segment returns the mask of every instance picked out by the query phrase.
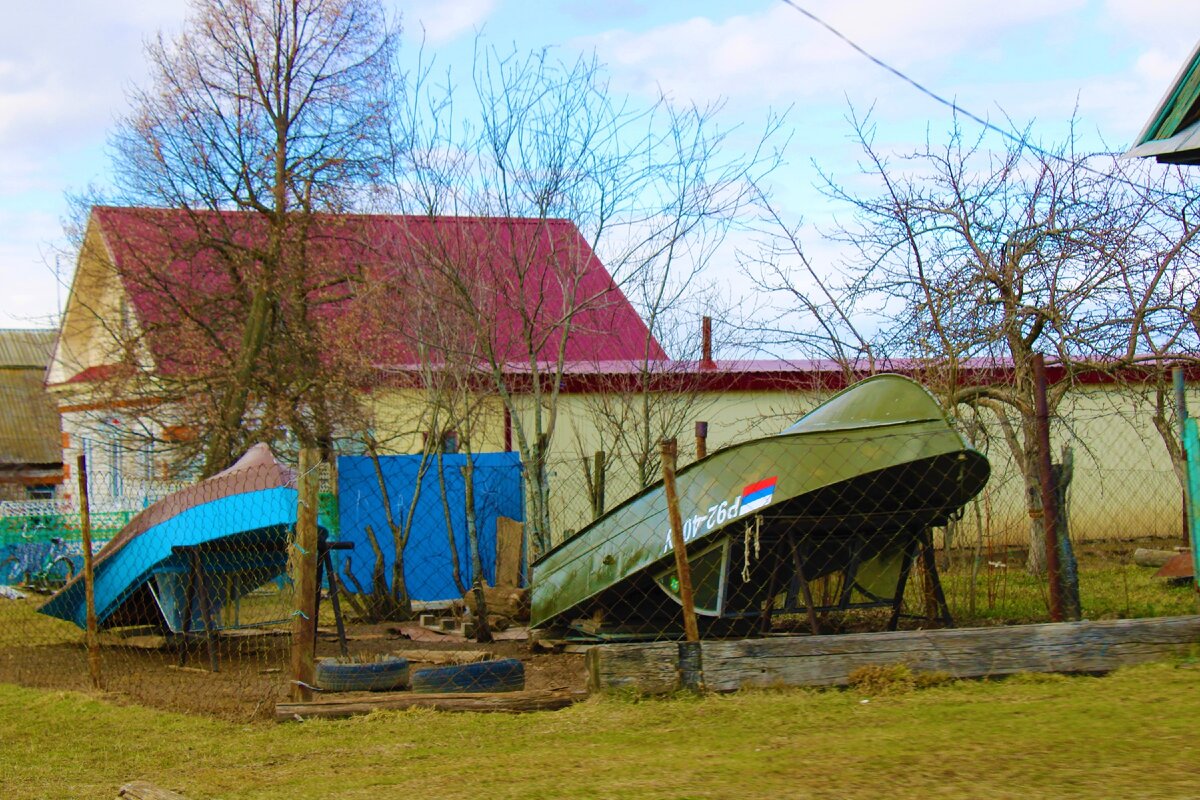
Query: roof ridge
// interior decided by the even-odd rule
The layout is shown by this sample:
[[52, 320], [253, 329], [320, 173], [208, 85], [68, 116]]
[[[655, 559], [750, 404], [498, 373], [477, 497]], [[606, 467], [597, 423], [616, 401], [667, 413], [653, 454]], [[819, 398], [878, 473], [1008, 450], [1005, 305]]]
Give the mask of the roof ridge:
[[[361, 212], [312, 211], [314, 217], [325, 217], [334, 219], [387, 220], [472, 221], [485, 221], [508, 222], [525, 224], [548, 223], [562, 223], [575, 225], [574, 221], [565, 217], [528, 217], [522, 216], [446, 214], [431, 215], [427, 214], [393, 214]], [[256, 211], [241, 209], [190, 209], [150, 206], [117, 206], [105, 204], [99, 204], [92, 207], [94, 211], [174, 213], [175, 214], [186, 213], [201, 215], [258, 215]]]

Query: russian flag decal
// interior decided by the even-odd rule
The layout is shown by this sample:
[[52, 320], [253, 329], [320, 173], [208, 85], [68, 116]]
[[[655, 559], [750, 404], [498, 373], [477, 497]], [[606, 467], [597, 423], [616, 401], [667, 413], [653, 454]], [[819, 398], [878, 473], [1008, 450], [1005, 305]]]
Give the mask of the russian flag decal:
[[773, 476], [746, 486], [741, 497], [740, 510], [740, 515], [751, 513], [771, 503], [777, 482], [777, 476]]

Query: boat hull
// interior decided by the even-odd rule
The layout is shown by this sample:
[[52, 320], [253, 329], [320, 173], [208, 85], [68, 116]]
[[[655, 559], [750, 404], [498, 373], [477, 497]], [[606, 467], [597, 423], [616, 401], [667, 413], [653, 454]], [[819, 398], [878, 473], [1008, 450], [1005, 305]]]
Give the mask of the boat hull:
[[[782, 587], [828, 575], [870, 565], [871, 561], [894, 565], [913, 554], [913, 543], [931, 527], [943, 524], [986, 484], [990, 466], [947, 422], [935, 400], [922, 387], [902, 377], [887, 375], [868, 379], [839, 394], [781, 434], [731, 446], [678, 470], [676, 484], [690, 564], [722, 547], [721, 564], [707, 568], [719, 578], [692, 580], [705, 596], [699, 612], [712, 620], [743, 620], [770, 613], [767, 598]], [[623, 626], [655, 628], [679, 617], [670, 583], [674, 565], [664, 493], [661, 482], [626, 501], [534, 563], [532, 570], [532, 625], [563, 625], [582, 618], [618, 619]], [[895, 599], [875, 592], [867, 591], [881, 604]]]
[[[297, 493], [294, 489], [280, 487], [224, 497], [195, 506], [141, 533], [96, 564], [94, 581], [97, 622], [100, 627], [161, 622], [174, 632], [200, 628], [199, 600], [193, 599], [191, 618], [185, 612], [186, 604], [177, 600], [179, 577], [189, 570], [186, 548], [196, 548], [201, 555], [209, 599], [219, 608], [229, 586], [239, 586], [247, 592], [284, 573], [286, 566], [286, 542], [296, 516]], [[41, 607], [40, 612], [86, 627], [86, 599], [83, 581], [77, 581], [64, 588]], [[221, 553], [204, 554], [205, 547], [220, 547]]]

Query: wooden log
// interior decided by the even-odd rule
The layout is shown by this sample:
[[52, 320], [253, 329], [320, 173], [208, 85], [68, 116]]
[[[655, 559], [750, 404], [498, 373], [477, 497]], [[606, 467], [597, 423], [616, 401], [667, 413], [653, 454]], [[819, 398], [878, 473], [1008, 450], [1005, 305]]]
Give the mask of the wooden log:
[[438, 650], [416, 649], [393, 650], [395, 655], [401, 656], [413, 662], [438, 665], [447, 664], [462, 664], [473, 663], [492, 659], [494, 656], [491, 652], [483, 650]]
[[163, 789], [144, 781], [133, 781], [122, 786], [118, 791], [118, 797], [133, 800], [188, 800], [184, 796], [169, 790]]
[[341, 718], [369, 713], [378, 710], [400, 710], [419, 707], [447, 711], [462, 711], [516, 713], [560, 709], [586, 698], [588, 693], [562, 689], [545, 689], [495, 693], [460, 693], [414, 694], [410, 692], [378, 693], [340, 693], [337, 699], [321, 699], [306, 703], [279, 703], [276, 707], [275, 720], [281, 722], [317, 718]]
[[[1002, 627], [773, 638], [733, 641], [706, 641], [702, 643], [704, 682], [711, 691], [732, 691], [745, 687], [846, 685], [850, 672], [862, 666], [904, 664], [914, 671], [941, 671], [959, 678], [999, 676], [1025, 672], [1106, 672], [1119, 667], [1156, 660], [1171, 654], [1185, 653], [1200, 641], [1200, 615], [1166, 618], [1076, 622]], [[661, 694], [677, 690], [677, 643], [595, 645], [586, 655], [590, 690], [628, 689], [647, 694]]]
[[504, 517], [497, 517], [497, 542], [496, 587], [514, 588], [519, 586], [522, 561], [522, 551], [524, 532], [523, 523]]
[[[528, 621], [530, 610], [529, 590], [525, 588], [501, 587], [491, 587], [484, 585], [482, 589], [486, 606], [489, 613], [506, 617], [519, 621]], [[476, 609], [476, 604], [473, 592], [468, 592], [464, 597], [465, 606], [474, 614]]]
[[1134, 563], [1140, 566], [1159, 568], [1166, 564], [1171, 559], [1177, 555], [1177, 551], [1173, 550], [1162, 550], [1143, 548], [1137, 548], [1134, 552], [1133, 557]]

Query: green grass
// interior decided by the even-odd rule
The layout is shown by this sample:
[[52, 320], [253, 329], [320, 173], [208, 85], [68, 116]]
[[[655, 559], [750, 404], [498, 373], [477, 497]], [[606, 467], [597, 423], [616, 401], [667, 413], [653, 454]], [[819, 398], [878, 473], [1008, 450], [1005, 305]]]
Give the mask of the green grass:
[[[1080, 556], [1079, 575], [1082, 616], [1086, 619], [1140, 618], [1200, 614], [1200, 595], [1189, 585], [1175, 585], [1154, 576], [1156, 570], [1135, 565], [1128, 554], [1085, 553]], [[972, 587], [969, 563], [957, 560], [947, 569], [940, 570], [941, 578], [956, 623], [962, 626], [1046, 622], [1049, 618], [1045, 578], [1029, 574], [1024, 568], [1022, 558], [1002, 560], [1006, 567], [989, 569], [985, 564], [975, 578], [973, 607], [971, 601]], [[918, 579], [906, 594], [906, 603], [912, 608], [921, 608], [921, 587]]]
[[481, 798], [706, 798], [987, 797], [991, 798], [1090, 797], [1196, 797], [1200, 745], [1200, 669], [1189, 663], [1161, 663], [1119, 671], [1108, 677], [1021, 676], [1000, 682], [956, 682], [920, 690], [828, 691], [784, 690], [637, 702], [618, 698], [597, 698], [563, 711], [515, 716], [393, 711], [345, 721], [242, 725], [118, 705], [90, 697], [0, 685], [0, 794], [5, 798], [112, 798], [121, 783], [142, 778], [193, 798]]

